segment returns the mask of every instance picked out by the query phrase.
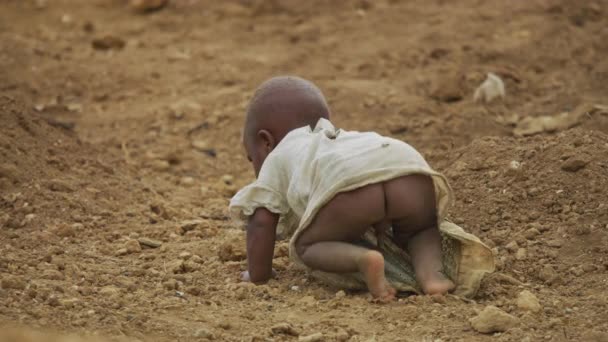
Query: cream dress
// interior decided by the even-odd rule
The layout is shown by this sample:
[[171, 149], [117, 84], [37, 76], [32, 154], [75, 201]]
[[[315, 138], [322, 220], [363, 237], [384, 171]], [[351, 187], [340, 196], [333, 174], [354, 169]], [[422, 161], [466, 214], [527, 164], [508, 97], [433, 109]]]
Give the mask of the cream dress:
[[[336, 128], [327, 119], [320, 119], [313, 130], [308, 126], [296, 129], [287, 134], [268, 156], [264, 162], [256, 181], [241, 189], [230, 201], [230, 211], [233, 218], [244, 221], [258, 208], [263, 207], [280, 216], [277, 232], [279, 236], [290, 237], [290, 256], [297, 264], [305, 266], [295, 251], [294, 245], [300, 234], [307, 228], [318, 211], [338, 193], [352, 190], [371, 184], [382, 182], [410, 174], [427, 174], [434, 180], [438, 222], [441, 228], [447, 209], [452, 201], [452, 192], [445, 177], [431, 168], [420, 154], [411, 146], [401, 141], [369, 132], [344, 131]], [[315, 271], [313, 273], [327, 282], [344, 287], [358, 288], [359, 277], [353, 274], [339, 275]], [[415, 281], [411, 284], [396, 287], [406, 290], [418, 291]], [[352, 281], [343, 281], [349, 277], [354, 277]], [[368, 236], [369, 243], [374, 237]], [[408, 262], [409, 269], [406, 274], [412, 270]]]

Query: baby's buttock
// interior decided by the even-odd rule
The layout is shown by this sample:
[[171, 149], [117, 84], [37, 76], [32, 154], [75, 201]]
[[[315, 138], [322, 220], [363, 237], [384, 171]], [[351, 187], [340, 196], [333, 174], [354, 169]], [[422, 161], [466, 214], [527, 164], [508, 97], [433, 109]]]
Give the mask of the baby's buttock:
[[[428, 208], [435, 211], [435, 197], [433, 182], [430, 176], [422, 174], [410, 174], [385, 181], [366, 185], [350, 191], [339, 193], [320, 209], [311, 222], [311, 226], [320, 225], [329, 229], [336, 230], [337, 235], [343, 235], [345, 231], [352, 232], [348, 239], [358, 240], [364, 231], [373, 226], [387, 226], [399, 221], [406, 220], [422, 208]], [[302, 238], [314, 240], [317, 238], [304, 233]], [[327, 234], [326, 230], [323, 234]]]

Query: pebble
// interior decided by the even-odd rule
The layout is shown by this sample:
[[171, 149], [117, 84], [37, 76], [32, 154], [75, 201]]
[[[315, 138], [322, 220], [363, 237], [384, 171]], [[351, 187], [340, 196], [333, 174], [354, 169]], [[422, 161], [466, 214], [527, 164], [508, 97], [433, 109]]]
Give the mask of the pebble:
[[537, 312], [541, 311], [542, 308], [538, 299], [533, 293], [527, 290], [522, 290], [519, 294], [516, 301], [516, 304], [519, 309], [526, 311]]
[[127, 251], [127, 253], [137, 253], [141, 252], [142, 249], [140, 244], [137, 240], [131, 239], [130, 239], [125, 243], [124, 247]]
[[285, 322], [281, 323], [279, 323], [271, 327], [271, 332], [273, 335], [284, 334], [284, 335], [299, 336], [299, 332], [290, 324]]
[[576, 157], [572, 157], [563, 162], [560, 168], [564, 171], [571, 172], [576, 172], [585, 167], [585, 166], [590, 162]]
[[118, 295], [120, 291], [117, 287], [113, 286], [109, 285], [111, 286], [106, 286], [100, 289], [99, 292], [100, 295], [109, 296], [113, 296]]
[[202, 152], [206, 151], [210, 149], [210, 147], [207, 141], [203, 140], [194, 140], [191, 142], [191, 146], [195, 149]]
[[474, 95], [474, 101], [478, 102], [482, 101], [486, 103], [492, 102], [495, 99], [499, 98], [503, 99], [506, 95], [504, 83], [501, 78], [496, 75], [492, 73], [488, 73], [485, 81], [475, 90]]
[[549, 265], [545, 265], [541, 270], [539, 273], [539, 278], [549, 284], [555, 283], [559, 276], [558, 275], [554, 268]]
[[93, 39], [92, 44], [92, 48], [99, 50], [107, 50], [114, 49], [118, 50], [123, 48], [126, 44], [122, 38], [110, 35], [107, 35]]
[[519, 247], [516, 241], [510, 241], [505, 247], [508, 251], [513, 253], [516, 252]]
[[195, 184], [195, 179], [193, 177], [185, 176], [187, 177], [183, 177], [180, 179], [180, 183], [185, 186], [191, 186]]
[[157, 159], [158, 160], [154, 160], [150, 161], [150, 166], [153, 170], [160, 171], [166, 171], [170, 169], [170, 164], [167, 160], [163, 160]]
[[346, 295], [345, 291], [341, 290], [337, 292], [336, 291], [335, 297], [336, 299], [340, 299], [346, 297]]
[[205, 338], [210, 340], [214, 340], [215, 338], [215, 336], [213, 332], [206, 328], [200, 328], [196, 330], [193, 335], [195, 337]]
[[131, 8], [137, 11], [147, 11], [156, 10], [161, 8], [165, 6], [168, 2], [168, 0], [131, 0], [130, 3]]
[[6, 276], [8, 277], [3, 277], [1, 281], [0, 282], [0, 287], [4, 289], [9, 289], [24, 290], [26, 287], [26, 283], [21, 277], [13, 276]]
[[503, 311], [494, 306], [487, 306], [475, 317], [469, 320], [473, 328], [473, 329], [481, 333], [485, 333], [504, 332], [518, 325], [520, 320], [518, 318]]
[[530, 228], [524, 232], [524, 237], [526, 237], [526, 239], [530, 240], [536, 237], [536, 236], [540, 235], [540, 231], [538, 229], [534, 228]]
[[318, 332], [310, 335], [304, 336], [299, 337], [298, 340], [300, 342], [321, 342], [325, 340], [324, 336], [322, 333]]
[[152, 248], [157, 248], [161, 246], [162, 244], [162, 242], [157, 240], [154, 240], [149, 238], [141, 237], [143, 238], [139, 238], [138, 241], [140, 244], [140, 245]]
[[518, 260], [525, 260], [527, 257], [527, 250], [524, 248], [519, 248], [516, 253], [515, 258]]
[[234, 181], [234, 176], [230, 175], [223, 175], [221, 179], [226, 185], [232, 185]]

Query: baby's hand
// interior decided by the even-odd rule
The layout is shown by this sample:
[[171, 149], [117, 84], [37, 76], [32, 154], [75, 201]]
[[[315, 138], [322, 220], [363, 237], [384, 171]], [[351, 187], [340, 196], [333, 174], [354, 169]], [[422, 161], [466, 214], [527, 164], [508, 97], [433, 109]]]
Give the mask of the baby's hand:
[[[251, 280], [248, 271], [244, 271], [240, 273], [241, 277], [241, 281], [246, 282], [250, 282]], [[277, 275], [277, 273], [275, 269], [273, 267], [272, 272], [272, 276], [274, 279]]]

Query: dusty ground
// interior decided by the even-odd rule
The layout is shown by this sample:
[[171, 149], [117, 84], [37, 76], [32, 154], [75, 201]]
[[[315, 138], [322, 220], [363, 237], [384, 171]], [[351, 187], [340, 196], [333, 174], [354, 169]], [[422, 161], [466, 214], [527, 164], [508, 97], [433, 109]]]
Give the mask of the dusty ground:
[[[175, 1], [167, 9], [144, 15], [131, 13], [120, 0], [54, 1], [4, 0], [0, 2], [0, 322], [119, 339], [159, 340], [294, 341], [298, 337], [270, 331], [278, 323], [289, 323], [302, 336], [321, 332], [328, 341], [466, 341], [608, 340], [608, 110], [608, 38], [608, 1], [379, 1]], [[279, 245], [275, 262], [280, 278], [258, 288], [238, 283], [238, 272], [245, 268], [242, 233], [225, 216], [227, 203], [234, 191], [254, 178], [238, 142], [244, 107], [255, 86], [269, 76], [282, 73], [298, 74], [316, 82], [324, 90], [333, 109], [336, 124], [348, 129], [373, 130], [410, 142], [450, 179], [458, 197], [449, 217], [495, 248], [499, 271], [486, 279], [475, 301], [410, 297], [388, 305], [370, 304], [367, 294], [349, 293], [343, 297], [292, 267], [285, 256], [285, 244]], [[484, 335], [473, 330], [468, 320], [487, 305], [494, 305], [521, 319], [508, 332]], [[513, 130], [523, 119], [562, 113], [577, 115], [572, 128], [515, 138]], [[490, 71], [506, 80], [506, 100], [483, 104], [473, 102], [473, 92]], [[516, 305], [516, 297], [524, 288], [538, 296], [542, 309], [529, 313]], [[19, 337], [24, 341], [55, 341], [50, 335]], [[0, 341], [20, 339], [3, 330]]]

